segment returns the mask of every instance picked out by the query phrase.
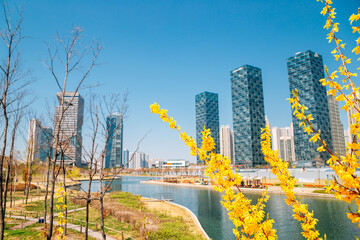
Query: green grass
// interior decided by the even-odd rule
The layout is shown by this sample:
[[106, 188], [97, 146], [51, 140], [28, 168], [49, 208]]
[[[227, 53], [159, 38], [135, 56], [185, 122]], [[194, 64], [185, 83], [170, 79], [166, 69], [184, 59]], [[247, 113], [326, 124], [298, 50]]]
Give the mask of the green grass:
[[[13, 230], [9, 230], [10, 227], [6, 227], [5, 234], [4, 233], [5, 239], [14, 240], [32, 240], [45, 239], [42, 229], [43, 224], [39, 224], [37, 223], [23, 229]], [[83, 239], [84, 235], [84, 234], [74, 230], [70, 229], [68, 229], [66, 233], [72, 237], [72, 239]], [[91, 240], [95, 240], [97, 238], [90, 237], [87, 239]]]
[[332, 194], [332, 193], [325, 192], [327, 191], [323, 189], [319, 190], [314, 190], [313, 193], [319, 193]]
[[33, 228], [40, 227], [40, 224], [34, 224], [23, 229], [13, 230], [8, 230], [10, 229], [5, 230], [5, 235], [4, 233], [5, 239], [25, 239], [43, 239], [44, 237], [43, 232]]
[[117, 192], [113, 193], [109, 196], [113, 199], [115, 199], [120, 203], [125, 206], [135, 209], [140, 209], [141, 204], [137, 199], [137, 197], [133, 194], [126, 192]]
[[[131, 236], [134, 237], [139, 237], [139, 233], [135, 230], [135, 231], [132, 230], [130, 225], [126, 223], [120, 222], [114, 217], [110, 215], [107, 215], [104, 220], [105, 222], [105, 226], [116, 230], [121, 232], [122, 231], [126, 234]], [[85, 210], [80, 210], [82, 211], [78, 211], [71, 213], [68, 214], [69, 217], [68, 222], [73, 223], [77, 225], [80, 225], [85, 226], [85, 222], [86, 212]], [[100, 222], [101, 218], [99, 210], [94, 209], [90, 208], [89, 215], [89, 222], [98, 224], [98, 230], [100, 233]], [[110, 230], [109, 230], [105, 228], [105, 233], [110, 235], [111, 236], [118, 237], [120, 240], [121, 236], [120, 233]], [[89, 224], [89, 228], [93, 230], [96, 230], [96, 225], [92, 224]], [[71, 218], [82, 220], [83, 221], [72, 220]]]
[[183, 224], [183, 219], [180, 217], [172, 217], [166, 214], [157, 214], [157, 215], [161, 220], [163, 222], [158, 230], [149, 234], [149, 239], [152, 240], [184, 240], [203, 239], [203, 237], [199, 235], [195, 235], [190, 233], [190, 231], [188, 227], [184, 222]]
[[[37, 201], [29, 203], [25, 206], [25, 210], [28, 211], [40, 212], [44, 211], [44, 202], [43, 200], [41, 201]], [[68, 210], [74, 209], [76, 205], [76, 209], [77, 208], [83, 207], [83, 206], [67, 203]], [[56, 205], [58, 204], [56, 198], [54, 200], [54, 211], [56, 211]], [[50, 203], [50, 199], [48, 199], [47, 202], [47, 206], [49, 209]]]

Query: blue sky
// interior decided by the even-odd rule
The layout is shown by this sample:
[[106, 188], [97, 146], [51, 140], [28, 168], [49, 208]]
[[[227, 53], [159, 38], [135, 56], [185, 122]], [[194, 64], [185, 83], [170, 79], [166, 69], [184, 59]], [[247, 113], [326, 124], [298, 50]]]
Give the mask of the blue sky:
[[[220, 125], [232, 125], [230, 78], [230, 71], [244, 64], [248, 64], [262, 68], [265, 104], [265, 112], [273, 126], [284, 127], [290, 125], [291, 119], [290, 107], [286, 100], [289, 96], [286, 59], [298, 52], [310, 49], [322, 55], [325, 63], [332, 71], [338, 67], [330, 53], [335, 45], [329, 45], [326, 39], [327, 30], [322, 29], [326, 19], [320, 14], [322, 4], [313, 0], [290, 1], [286, 0], [218, 0], [117, 0], [97, 1], [93, 0], [31, 1], [18, 1], [18, 5], [24, 5], [24, 17], [23, 32], [27, 37], [21, 46], [24, 64], [32, 69], [32, 75], [37, 81], [30, 87], [37, 99], [32, 108], [38, 114], [46, 114], [46, 103], [53, 103], [58, 90], [55, 83], [40, 62], [46, 55], [46, 47], [44, 42], [51, 42], [57, 32], [64, 34], [70, 31], [73, 25], [81, 25], [85, 30], [85, 37], [89, 39], [96, 38], [102, 42], [103, 50], [99, 59], [102, 65], [95, 68], [87, 80], [87, 84], [96, 83], [101, 85], [95, 89], [99, 93], [108, 93], [129, 91], [129, 115], [124, 124], [124, 147], [133, 150], [136, 146], [138, 141], [146, 132], [151, 131], [141, 145], [140, 150], [155, 158], [183, 158], [194, 161], [176, 133], [149, 111], [149, 105], [155, 102], [169, 110], [169, 114], [175, 118], [184, 130], [195, 137], [195, 95], [204, 91], [219, 93]], [[347, 55], [355, 60], [350, 50], [355, 46], [355, 39], [348, 22], [349, 16], [357, 10], [360, 0], [333, 0], [337, 13], [337, 20], [340, 24], [340, 38], [347, 40]], [[343, 125], [347, 127], [346, 113], [341, 113]], [[79, 93], [86, 95], [86, 91]]]

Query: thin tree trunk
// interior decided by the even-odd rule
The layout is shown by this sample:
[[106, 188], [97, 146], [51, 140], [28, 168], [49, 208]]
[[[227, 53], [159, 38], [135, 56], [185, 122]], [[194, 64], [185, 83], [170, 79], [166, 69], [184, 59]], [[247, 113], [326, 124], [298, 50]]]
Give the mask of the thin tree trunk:
[[103, 190], [102, 186], [103, 176], [104, 162], [104, 158], [103, 157], [101, 158], [100, 169], [99, 185], [100, 189], [100, 204], [101, 222], [101, 232], [103, 239], [104, 240], [106, 240], [106, 236], [104, 226], [104, 207], [103, 203], [104, 203], [105, 190]]
[[106, 239], [106, 236], [104, 226], [104, 207], [103, 202], [104, 198], [100, 196], [100, 205], [101, 221], [101, 232], [103, 239], [104, 240]]
[[47, 202], [48, 194], [49, 184], [49, 180], [51, 164], [51, 159], [49, 156], [48, 160], [48, 164], [47, 169], [48, 169], [47, 173], [46, 184], [45, 194], [44, 207], [44, 231], [46, 228], [47, 212]]
[[31, 161], [29, 164], [29, 168], [28, 172], [29, 170], [28, 180], [28, 184], [26, 190], [27, 188], [26, 193], [26, 198], [25, 202], [27, 205], [28, 201], [29, 193], [31, 188], [32, 176], [32, 166], [33, 162]]
[[89, 211], [91, 200], [91, 190], [92, 178], [92, 174], [90, 169], [89, 178], [89, 185], [87, 193], [86, 206], [86, 216], [85, 235], [85, 239], [88, 239], [88, 231], [89, 215]]
[[[65, 193], [65, 206], [67, 206], [67, 202], [66, 185], [66, 170], [65, 166], [64, 159], [62, 159], [62, 163], [63, 175], [63, 186]], [[67, 229], [67, 207], [63, 210], [65, 210], [64, 216], [65, 222], [64, 230], [64, 234], [66, 237]]]
[[7, 138], [8, 124], [8, 118], [6, 114], [6, 110], [4, 110], [5, 114], [4, 115], [5, 122], [4, 123], [3, 144], [0, 158], [0, 193], [1, 191], [0, 198], [0, 239], [2, 240], [4, 239], [5, 223], [5, 217], [6, 203], [6, 199], [2, 197], [4, 197], [3, 192], [4, 192], [3, 185], [3, 173], [2, 168], [3, 170], [3, 165], [5, 157], [6, 147]]
[[49, 230], [47, 236], [47, 240], [51, 240], [53, 229], [53, 225], [54, 217], [53, 213], [54, 207], [54, 196], [56, 180], [55, 171], [55, 163], [53, 163], [51, 169], [51, 185], [50, 198], [49, 215], [50, 215], [49, 220]]

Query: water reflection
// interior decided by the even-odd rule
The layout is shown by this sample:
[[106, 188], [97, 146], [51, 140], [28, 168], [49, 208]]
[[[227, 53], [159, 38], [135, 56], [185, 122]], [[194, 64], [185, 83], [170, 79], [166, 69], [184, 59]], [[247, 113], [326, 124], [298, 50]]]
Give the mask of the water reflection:
[[[191, 210], [198, 218], [203, 227], [210, 237], [215, 240], [231, 240], [235, 239], [232, 233], [233, 224], [228, 218], [226, 210], [220, 205], [221, 195], [215, 191], [210, 189], [202, 189], [187, 187], [178, 187], [161, 185], [143, 184], [139, 182], [150, 178], [136, 177], [124, 177], [113, 182], [111, 191], [126, 191], [135, 194], [140, 194], [146, 197], [154, 197], [158, 194], [165, 193], [171, 193], [175, 203], [185, 206]], [[354, 239], [354, 235], [359, 236], [359, 231], [356, 225], [352, 223], [346, 216], [347, 208], [347, 204], [333, 199], [322, 199], [307, 197], [302, 197], [302, 201], [308, 205], [310, 210], [313, 210], [315, 217], [319, 219], [317, 227], [321, 234], [327, 233], [327, 240], [346, 239]], [[300, 234], [302, 230], [300, 224], [292, 218], [293, 213], [292, 208], [285, 204], [284, 199], [284, 195], [271, 195], [265, 209], [266, 213], [269, 213], [269, 217], [275, 220], [275, 225], [279, 239], [289, 239], [300, 240], [304, 239]], [[245, 193], [245, 195], [255, 203], [262, 194], [256, 193]], [[99, 182], [93, 182], [91, 189], [92, 193], [98, 191], [99, 187]], [[82, 188], [87, 189], [88, 182], [82, 182]]]

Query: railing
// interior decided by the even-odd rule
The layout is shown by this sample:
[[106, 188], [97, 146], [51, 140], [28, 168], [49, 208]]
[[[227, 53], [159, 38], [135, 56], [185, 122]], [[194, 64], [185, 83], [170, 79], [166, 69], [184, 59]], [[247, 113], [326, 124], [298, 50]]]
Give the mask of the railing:
[[155, 199], [165, 201], [173, 201], [173, 193], [159, 193], [155, 194]]

